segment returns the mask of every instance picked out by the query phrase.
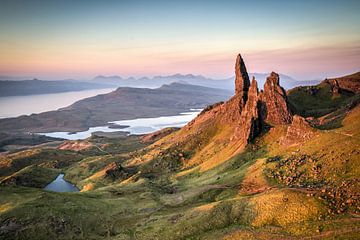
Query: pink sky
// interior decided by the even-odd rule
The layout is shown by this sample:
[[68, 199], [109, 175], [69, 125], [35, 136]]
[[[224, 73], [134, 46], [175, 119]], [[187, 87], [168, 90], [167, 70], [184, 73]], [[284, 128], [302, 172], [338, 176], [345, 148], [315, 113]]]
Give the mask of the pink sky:
[[244, 56], [249, 72], [264, 72], [277, 71], [301, 80], [315, 79], [342, 75], [360, 71], [360, 46], [355, 44], [346, 46], [332, 46], [293, 48], [268, 50], [259, 50], [241, 51], [241, 49], [232, 49], [225, 52], [217, 51], [205, 51], [201, 52], [187, 51], [182, 52], [162, 51], [156, 53], [156, 49], [134, 49], [123, 55], [118, 51], [96, 52], [77, 52], [65, 51], [61, 53], [50, 49], [46, 51], [33, 53], [12, 54], [12, 58], [0, 60], [0, 75], [31, 76], [46, 79], [52, 79], [73, 78], [88, 79], [100, 74], [109, 75], [132, 76], [139, 77], [143, 76], [166, 75], [178, 73], [189, 73], [202, 75], [215, 78], [225, 78], [233, 75], [235, 55], [239, 52]]
[[0, 6], [0, 75], [37, 77], [43, 79], [89, 79], [99, 75], [114, 75], [139, 77], [180, 73], [185, 74], [199, 74], [214, 78], [225, 78], [233, 75], [235, 57], [239, 52], [243, 55], [250, 72], [265, 72], [276, 71], [301, 80], [321, 79], [326, 77], [342, 75], [360, 71], [360, 16], [358, 12], [360, 1], [339, 1], [335, 0], [311, 1], [239, 1], [167, 1], [159, 2], [135, 1], [111, 1], [106, 4], [96, 1], [40, 1], [35, 3], [28, 1], [20, 3], [9, 1]]

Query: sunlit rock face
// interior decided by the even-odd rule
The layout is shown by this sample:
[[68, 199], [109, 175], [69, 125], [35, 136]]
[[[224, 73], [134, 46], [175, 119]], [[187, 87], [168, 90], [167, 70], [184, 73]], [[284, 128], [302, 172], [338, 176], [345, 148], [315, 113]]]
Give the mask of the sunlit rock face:
[[268, 124], [273, 125], [286, 124], [290, 124], [292, 120], [292, 116], [288, 106], [287, 96], [285, 91], [280, 85], [279, 76], [276, 72], [272, 72], [266, 81], [264, 87], [264, 91], [260, 95], [260, 101], [262, 102], [261, 113], [261, 119]]
[[237, 55], [235, 66], [235, 95], [239, 97], [240, 102], [239, 103], [241, 109], [243, 108], [246, 102], [250, 85], [250, 81], [249, 78], [244, 61], [240, 54]]
[[264, 90], [259, 93], [257, 81], [253, 78], [250, 85], [250, 82], [245, 63], [240, 54], [237, 55], [235, 66], [235, 96], [227, 102], [224, 105], [225, 112], [223, 116], [225, 122], [233, 121], [239, 123], [234, 133], [234, 137], [241, 140], [242, 145], [246, 145], [262, 132], [264, 125], [274, 126], [272, 125], [290, 124], [292, 121], [292, 115], [289, 109], [286, 93], [284, 89], [280, 85], [279, 75], [273, 71], [265, 82]]

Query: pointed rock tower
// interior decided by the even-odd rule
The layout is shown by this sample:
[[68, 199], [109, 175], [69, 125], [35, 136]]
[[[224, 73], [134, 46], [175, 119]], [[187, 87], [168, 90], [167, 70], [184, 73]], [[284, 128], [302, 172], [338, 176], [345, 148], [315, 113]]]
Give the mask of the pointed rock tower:
[[241, 110], [244, 106], [247, 100], [249, 87], [250, 87], [250, 82], [249, 78], [244, 61], [240, 54], [237, 55], [235, 66], [235, 95], [239, 97], [240, 101], [240, 108]]

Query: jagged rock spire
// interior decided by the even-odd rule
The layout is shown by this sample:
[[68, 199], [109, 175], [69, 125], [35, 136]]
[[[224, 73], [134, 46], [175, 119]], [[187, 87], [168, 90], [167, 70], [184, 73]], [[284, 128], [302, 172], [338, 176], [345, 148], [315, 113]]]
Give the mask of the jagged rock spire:
[[240, 103], [242, 104], [238, 132], [237, 136], [240, 137], [245, 145], [251, 141], [260, 134], [265, 123], [270, 125], [285, 124], [289, 124], [292, 120], [292, 116], [289, 110], [285, 91], [279, 84], [279, 75], [273, 71], [268, 78], [264, 86], [264, 91], [259, 94], [257, 82], [253, 77], [251, 84], [247, 90], [248, 91], [241, 91], [237, 94], [243, 97], [246, 92], [246, 100], [241, 99]]
[[248, 75], [244, 61], [240, 54], [239, 53], [236, 60], [235, 69], [235, 94], [240, 96], [243, 98], [243, 102], [245, 103], [247, 99], [247, 93], [249, 89], [250, 83], [249, 77]]
[[264, 105], [261, 112], [263, 120], [267, 123], [273, 125], [283, 124], [287, 124], [291, 123], [292, 119], [292, 115], [291, 114], [288, 106], [286, 93], [284, 89], [280, 86], [279, 81], [279, 76], [276, 72], [272, 72], [266, 81], [264, 86], [264, 90], [260, 97], [260, 98]]
[[258, 87], [257, 82], [255, 78], [256, 77], [253, 77], [249, 89], [248, 94], [248, 98], [246, 104], [245, 111], [249, 111], [253, 110], [253, 111], [252, 115], [258, 117], [257, 114], [257, 109], [255, 113], [255, 108], [257, 108], [258, 96]]
[[240, 125], [242, 126], [241, 135], [242, 139], [243, 139], [245, 144], [249, 143], [251, 141], [257, 136], [260, 134], [261, 130], [261, 120], [259, 116], [259, 94], [258, 89], [257, 82], [254, 77], [253, 77], [248, 93], [248, 98], [245, 105], [244, 109], [241, 114], [241, 120]]

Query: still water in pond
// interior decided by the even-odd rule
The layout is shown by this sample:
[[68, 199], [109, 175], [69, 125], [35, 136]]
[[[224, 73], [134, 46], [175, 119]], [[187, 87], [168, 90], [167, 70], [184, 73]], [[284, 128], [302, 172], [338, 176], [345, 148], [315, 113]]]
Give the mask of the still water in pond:
[[59, 174], [56, 179], [45, 187], [44, 190], [58, 192], [78, 192], [79, 190], [77, 187], [72, 184], [68, 182], [63, 179], [64, 175], [65, 174]]

